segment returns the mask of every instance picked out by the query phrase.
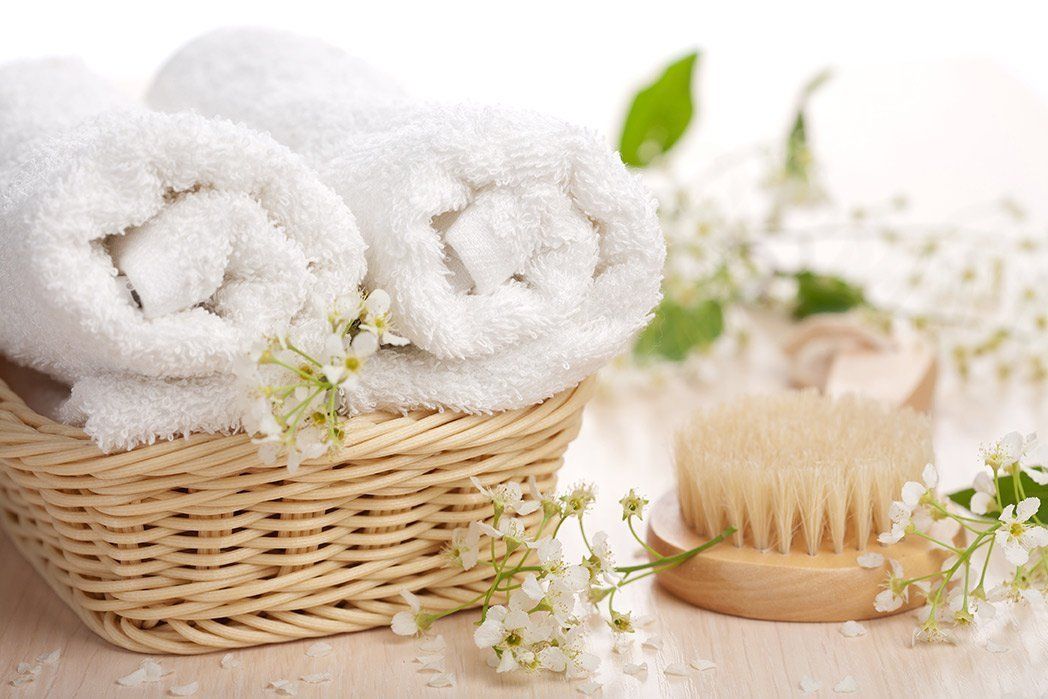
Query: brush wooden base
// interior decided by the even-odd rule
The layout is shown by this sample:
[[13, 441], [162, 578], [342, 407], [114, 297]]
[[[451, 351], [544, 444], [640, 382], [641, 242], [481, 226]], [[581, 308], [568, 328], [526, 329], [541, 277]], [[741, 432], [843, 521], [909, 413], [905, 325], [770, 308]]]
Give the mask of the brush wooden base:
[[[736, 616], [777, 621], [826, 622], [866, 619], [888, 615], [874, 611], [873, 600], [886, 579], [888, 568], [866, 569], [857, 564], [858, 551], [848, 550], [839, 554], [828, 551], [812, 556], [799, 549], [786, 554], [759, 551], [748, 547], [738, 548], [729, 542], [724, 542], [656, 576], [659, 583], [675, 596], [698, 607]], [[701, 545], [706, 539], [695, 534], [681, 517], [676, 491], [671, 491], [660, 498], [651, 509], [648, 532], [648, 544], [662, 555], [674, 555]], [[887, 548], [873, 541], [867, 549], [900, 561], [908, 578], [938, 571], [945, 555], [917, 540], [908, 539]], [[911, 594], [910, 601], [897, 611], [903, 611], [924, 604], [919, 595]]]

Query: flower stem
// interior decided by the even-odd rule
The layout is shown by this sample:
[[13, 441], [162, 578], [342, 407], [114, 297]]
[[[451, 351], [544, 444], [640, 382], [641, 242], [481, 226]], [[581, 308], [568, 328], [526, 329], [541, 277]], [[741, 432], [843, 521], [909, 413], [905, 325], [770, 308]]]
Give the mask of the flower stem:
[[616, 567], [616, 572], [627, 573], [653, 568], [669, 567], [680, 564], [719, 543], [736, 532], [736, 527], [729, 526], [717, 536], [694, 548], [672, 556], [660, 558], [651, 562], [629, 566]]

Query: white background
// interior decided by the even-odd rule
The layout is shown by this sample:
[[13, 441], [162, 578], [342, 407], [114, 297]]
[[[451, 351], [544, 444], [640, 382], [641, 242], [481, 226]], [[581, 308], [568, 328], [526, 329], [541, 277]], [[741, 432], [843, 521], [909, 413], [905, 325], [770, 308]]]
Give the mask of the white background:
[[613, 143], [631, 92], [671, 58], [697, 47], [702, 48], [700, 123], [688, 138], [697, 158], [779, 136], [785, 128], [797, 89], [820, 68], [834, 67], [836, 77], [811, 105], [815, 139], [835, 194], [847, 201], [869, 200], [903, 191], [933, 214], [1008, 193], [1037, 210], [1048, 193], [1048, 48], [1044, 31], [1046, 15], [1035, 3], [882, 2], [876, 3], [806, 2], [545, 2], [199, 2], [192, 0], [172, 3], [134, 2], [5, 3], [0, 19], [0, 61], [54, 54], [76, 54], [129, 91], [139, 92], [165, 57], [195, 35], [214, 27], [242, 24], [269, 25], [322, 36], [385, 68], [421, 96], [524, 105], [602, 130]]

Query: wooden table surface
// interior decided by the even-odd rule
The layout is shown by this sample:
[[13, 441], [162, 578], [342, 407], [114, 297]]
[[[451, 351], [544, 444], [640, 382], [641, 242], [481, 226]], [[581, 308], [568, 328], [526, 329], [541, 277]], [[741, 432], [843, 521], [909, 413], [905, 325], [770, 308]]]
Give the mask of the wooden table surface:
[[[648, 579], [628, 588], [621, 605], [657, 618], [652, 630], [665, 638], [661, 652], [637, 647], [634, 655], [650, 665], [645, 679], [622, 674], [623, 656], [610, 652], [608, 634], [595, 628], [591, 644], [604, 660], [596, 679], [603, 684], [601, 697], [708, 696], [743, 697], [800, 696], [798, 683], [805, 674], [823, 682], [818, 696], [835, 696], [832, 687], [846, 675], [854, 676], [862, 697], [912, 697], [1039, 696], [1048, 691], [1048, 634], [1029, 623], [1022, 633], [1011, 630], [994, 638], [1009, 651], [995, 654], [978, 645], [909, 647], [914, 620], [909, 614], [868, 622], [868, 635], [846, 639], [835, 624], [793, 624], [747, 620], [694, 609], [672, 598]], [[161, 683], [133, 688], [118, 687], [114, 681], [136, 669], [143, 657], [114, 647], [92, 635], [21, 559], [7, 540], [0, 537], [0, 697], [166, 697], [169, 687], [199, 681], [198, 697], [276, 697], [266, 684], [275, 679], [297, 680], [304, 673], [331, 672], [334, 681], [319, 685], [299, 684], [298, 697], [575, 696], [575, 685], [556, 675], [500, 676], [485, 666], [471, 641], [473, 611], [442, 621], [436, 629], [448, 640], [448, 664], [458, 681], [452, 689], [427, 688], [429, 674], [418, 673], [413, 642], [381, 629], [326, 639], [334, 651], [321, 659], [305, 655], [311, 640], [234, 652], [243, 664], [237, 669], [220, 668], [221, 652], [201, 656], [157, 658], [171, 674]], [[631, 486], [653, 498], [671, 487], [667, 435], [687, 408], [738, 391], [767, 387], [767, 377], [744, 372], [719, 372], [729, 378], [712, 385], [617, 391], [618, 400], [600, 397], [588, 408], [584, 430], [568, 453], [562, 483], [584, 478], [600, 483], [601, 496], [591, 531], [603, 526], [612, 534], [620, 561], [639, 558], [638, 547], [624, 537], [616, 501]], [[1031, 430], [1043, 418], [1045, 401], [1036, 393], [1013, 391], [987, 402], [985, 392], [940, 387], [936, 424], [938, 458], [948, 487], [968, 481], [976, 466], [976, 446], [1011, 429]], [[16, 688], [9, 685], [19, 663], [55, 649], [63, 651], [58, 667], [45, 667], [37, 682]], [[683, 678], [664, 676], [665, 664], [700, 658], [713, 659], [717, 668]]]

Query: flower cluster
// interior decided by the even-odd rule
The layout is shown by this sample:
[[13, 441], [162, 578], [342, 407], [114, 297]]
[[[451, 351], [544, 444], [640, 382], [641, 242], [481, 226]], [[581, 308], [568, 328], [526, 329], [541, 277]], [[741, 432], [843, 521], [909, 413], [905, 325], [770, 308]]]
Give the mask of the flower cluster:
[[[890, 574], [874, 604], [879, 612], [897, 611], [914, 594], [920, 594], [927, 601], [919, 616], [921, 622], [914, 633], [914, 641], [957, 642], [961, 633], [984, 625], [995, 617], [1002, 604], [1042, 604], [1048, 588], [1048, 535], [1040, 498], [1027, 492], [1048, 485], [1048, 474], [1037, 437], [1010, 433], [982, 453], [986, 469], [977, 475], [972, 489], [951, 494], [948, 501], [937, 494], [938, 472], [930, 464], [923, 473], [923, 483], [909, 482], [903, 485], [901, 499], [891, 504], [891, 530], [880, 535], [879, 540], [888, 545], [911, 535], [925, 539], [950, 553], [939, 572], [910, 579], [897, 561], [890, 560]], [[996, 550], [1006, 562], [1009, 572], [994, 586], [987, 576]], [[956, 543], [963, 531], [963, 544]]]
[[[623, 518], [635, 540], [651, 554], [651, 562], [628, 566], [617, 565], [606, 532], [587, 533], [584, 519], [597, 497], [593, 485], [580, 483], [560, 495], [542, 492], [533, 476], [526, 489], [512, 481], [489, 487], [474, 477], [473, 484], [492, 505], [491, 522], [472, 522], [469, 527], [453, 531], [444, 553], [448, 566], [469, 570], [479, 565], [492, 567], [492, 581], [484, 592], [458, 606], [440, 612], [427, 612], [414, 594], [404, 593], [409, 609], [393, 616], [392, 631], [401, 635], [425, 634], [438, 619], [477, 604], [482, 608], [474, 635], [475, 643], [498, 672], [543, 670], [583, 678], [597, 669], [599, 658], [585, 649], [586, 622], [595, 614], [601, 614], [607, 626], [617, 636], [635, 633], [630, 613], [614, 607], [615, 594], [625, 585], [681, 563], [722, 540], [734, 531], [730, 528], [704, 545], [668, 558], [649, 548], [638, 536], [633, 522], [641, 520], [648, 501], [631, 490], [621, 501]], [[575, 522], [585, 551], [579, 559], [568, 559], [559, 536], [568, 522]], [[528, 516], [538, 523], [529, 528]]]
[[367, 361], [382, 345], [405, 345], [408, 341], [391, 332], [390, 296], [382, 290], [375, 290], [366, 296], [356, 293], [340, 297], [327, 312], [322, 331], [307, 340], [296, 340], [289, 336], [272, 339], [259, 347], [237, 367], [238, 379], [247, 387], [241, 425], [259, 446], [264, 463], [274, 463], [281, 452], [286, 452], [288, 469], [293, 473], [304, 460], [319, 457], [340, 445], [343, 437], [343, 393], [354, 388]]

